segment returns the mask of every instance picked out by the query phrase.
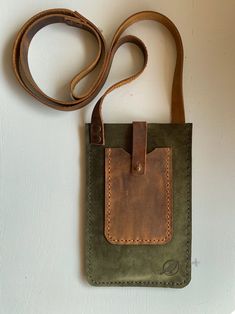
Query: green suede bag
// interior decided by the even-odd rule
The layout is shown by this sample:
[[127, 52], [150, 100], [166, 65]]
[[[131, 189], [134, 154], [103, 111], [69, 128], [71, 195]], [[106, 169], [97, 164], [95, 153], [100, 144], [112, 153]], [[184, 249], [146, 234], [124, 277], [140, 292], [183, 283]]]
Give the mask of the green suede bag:
[[[51, 9], [39, 13], [26, 22], [18, 33], [13, 50], [13, 66], [17, 79], [25, 90], [41, 102], [57, 110], [77, 110], [91, 102], [101, 89], [107, 78], [116, 50], [127, 42], [135, 45], [141, 50], [144, 60], [142, 69], [134, 75], [115, 84], [101, 97], [94, 108], [90, 125], [86, 123], [86, 154], [87, 158], [85, 259], [87, 279], [92, 286], [150, 286], [179, 288], [187, 285], [191, 277], [191, 158], [192, 124], [185, 122], [182, 86], [183, 66], [183, 48], [180, 35], [176, 27], [167, 17], [152, 11], [142, 11], [127, 18], [118, 28], [108, 49], [101, 31], [92, 23], [80, 14], [66, 9]], [[102, 104], [105, 96], [114, 89], [133, 80], [141, 74], [147, 63], [147, 51], [142, 41], [134, 36], [123, 36], [123, 32], [131, 25], [140, 20], [151, 20], [162, 23], [171, 33], [176, 43], [177, 56], [172, 88], [171, 123], [166, 124], [138, 122], [131, 124], [104, 124], [102, 120]], [[28, 61], [28, 52], [31, 40], [38, 31], [45, 26], [54, 23], [63, 23], [90, 32], [96, 40], [98, 47], [98, 52], [94, 61], [72, 79], [70, 84], [71, 100], [61, 101], [46, 95], [36, 84], [30, 72]], [[99, 64], [101, 64], [100, 72], [87, 93], [81, 96], [75, 95], [75, 86]]]
[[183, 287], [189, 283], [191, 270], [191, 146], [192, 124], [148, 124], [148, 152], [157, 147], [172, 147], [173, 153], [173, 239], [168, 243], [164, 245], [122, 245], [110, 244], [106, 239], [104, 235], [104, 151], [105, 147], [121, 147], [128, 151], [131, 151], [131, 140], [132, 124], [105, 124], [105, 134], [106, 146], [97, 146], [90, 144], [90, 126], [89, 123], [86, 127], [87, 165], [87, 205], [86, 252], [86, 271], [89, 282], [93, 285], [145, 286], [179, 287]]

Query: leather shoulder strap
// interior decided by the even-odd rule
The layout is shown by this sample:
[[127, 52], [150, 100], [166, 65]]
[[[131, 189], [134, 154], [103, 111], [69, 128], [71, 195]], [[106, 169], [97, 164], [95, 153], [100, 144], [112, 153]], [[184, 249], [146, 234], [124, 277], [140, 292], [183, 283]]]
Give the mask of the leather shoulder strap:
[[[147, 63], [147, 51], [142, 41], [134, 36], [122, 36], [123, 32], [131, 25], [142, 20], [152, 20], [161, 23], [171, 32], [176, 44], [177, 56], [172, 88], [171, 123], [185, 123], [182, 83], [183, 61], [183, 49], [181, 37], [175, 25], [165, 16], [159, 13], [151, 11], [143, 11], [135, 14], [126, 19], [119, 27], [114, 35], [110, 48], [108, 48], [100, 31], [96, 26], [80, 14], [66, 9], [51, 9], [39, 13], [26, 22], [20, 30], [15, 41], [13, 49], [13, 66], [17, 79], [25, 90], [39, 101], [53, 108], [66, 111], [79, 109], [90, 103], [99, 92], [104, 84], [109, 73], [113, 58], [117, 49], [122, 45], [128, 42], [134, 44], [142, 51], [144, 59], [143, 66], [140, 71], [130, 77], [119, 82], [110, 87], [97, 103], [94, 109], [92, 117], [92, 123], [93, 129], [103, 129], [103, 125], [101, 115], [101, 108], [104, 97], [114, 89], [133, 80], [141, 74]], [[38, 31], [45, 26], [54, 23], [64, 23], [70, 26], [84, 29], [92, 34], [98, 45], [98, 51], [96, 56], [92, 62], [72, 79], [70, 83], [70, 87], [71, 101], [61, 101], [48, 96], [38, 87], [33, 78], [30, 71], [28, 61], [28, 53], [31, 40]], [[75, 88], [79, 81], [96, 68], [99, 63], [100, 70], [96, 78], [86, 94], [80, 95], [75, 95]], [[103, 142], [103, 137], [99, 144]]]

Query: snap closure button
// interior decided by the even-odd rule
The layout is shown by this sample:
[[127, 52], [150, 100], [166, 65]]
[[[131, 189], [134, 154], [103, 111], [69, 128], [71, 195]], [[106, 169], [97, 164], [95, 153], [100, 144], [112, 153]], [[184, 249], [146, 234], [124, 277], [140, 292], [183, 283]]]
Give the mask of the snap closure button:
[[100, 135], [94, 134], [92, 137], [93, 143], [99, 144], [100, 142], [101, 144], [102, 139]]
[[134, 165], [134, 170], [138, 173], [140, 173], [142, 170], [142, 166], [140, 162], [137, 162], [135, 166]]

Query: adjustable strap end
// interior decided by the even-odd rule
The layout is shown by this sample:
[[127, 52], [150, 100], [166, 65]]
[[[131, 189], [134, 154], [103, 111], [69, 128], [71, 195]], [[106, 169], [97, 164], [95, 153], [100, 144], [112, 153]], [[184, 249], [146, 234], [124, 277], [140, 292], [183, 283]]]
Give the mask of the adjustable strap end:
[[146, 162], [147, 142], [147, 123], [145, 122], [133, 122], [133, 135], [132, 152], [132, 156], [131, 173], [134, 175], [144, 175], [146, 172]]

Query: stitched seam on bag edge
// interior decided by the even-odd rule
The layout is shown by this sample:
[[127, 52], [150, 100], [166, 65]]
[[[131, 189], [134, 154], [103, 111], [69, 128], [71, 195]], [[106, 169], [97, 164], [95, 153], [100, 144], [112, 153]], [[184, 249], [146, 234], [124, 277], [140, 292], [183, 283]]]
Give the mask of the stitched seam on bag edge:
[[[181, 286], [188, 282], [190, 278], [189, 275], [189, 271], [188, 267], [190, 256], [189, 247], [190, 241], [189, 237], [190, 233], [190, 225], [191, 221], [190, 214], [191, 203], [190, 199], [191, 191], [191, 184], [189, 180], [188, 179], [187, 190], [188, 188], [187, 199], [188, 206], [187, 209], [187, 234], [186, 232], [187, 237], [186, 260], [187, 260], [186, 267], [186, 277], [183, 281], [179, 282], [167, 281], [169, 282], [159, 281], [97, 281], [92, 278], [91, 266], [90, 257], [92, 251], [90, 238], [91, 239], [90, 235], [89, 234], [88, 255], [88, 276], [92, 283], [96, 285], [119, 285], [121, 286], [127, 284], [139, 285], [138, 284], [149, 286], [155, 285], [170, 286]], [[88, 170], [89, 179], [88, 188], [90, 192], [90, 194], [88, 193], [89, 204], [88, 213], [88, 221], [91, 226], [90, 221], [91, 199], [91, 186], [90, 181], [91, 183], [90, 177], [91, 160], [90, 153], [92, 157], [94, 156], [90, 152], [90, 148], [89, 151], [89, 159], [88, 157], [89, 163], [89, 172]], [[188, 155], [187, 162], [189, 161], [191, 153], [189, 149]], [[190, 167], [188, 167], [188, 175], [186, 176], [190, 177]], [[190, 130], [189, 135], [189, 140], [191, 135], [191, 133], [190, 135], [191, 129], [188, 130]], [[188, 142], [185, 144], [188, 145]], [[191, 150], [191, 146], [190, 144], [190, 148]]]
[[130, 243], [166, 243], [166, 242], [172, 235], [170, 225], [171, 216], [170, 215], [170, 190], [169, 185], [170, 187], [169, 170], [170, 148], [166, 149], [167, 153], [166, 164], [165, 162], [166, 168], [165, 174], [166, 182], [166, 199], [167, 209], [166, 220], [165, 225], [167, 230], [166, 235], [165, 237], [161, 237], [156, 239], [118, 239], [113, 237], [111, 231], [110, 227], [111, 223], [111, 194], [112, 196], [111, 188], [112, 184], [111, 175], [111, 159], [112, 161], [111, 155], [112, 149], [108, 148], [108, 200], [107, 208], [108, 206], [107, 215], [107, 235], [110, 240], [117, 243], [121, 242], [122, 244], [123, 242]]
[[93, 252], [91, 244], [92, 242], [92, 234], [91, 211], [92, 201], [91, 197], [92, 193], [91, 180], [91, 170], [93, 158], [93, 154], [89, 144], [88, 157], [89, 155], [88, 160], [88, 218], [87, 225], [88, 241], [87, 245], [88, 249], [87, 266], [87, 274], [91, 281], [98, 284], [98, 282], [95, 282], [92, 277], [91, 255]]

